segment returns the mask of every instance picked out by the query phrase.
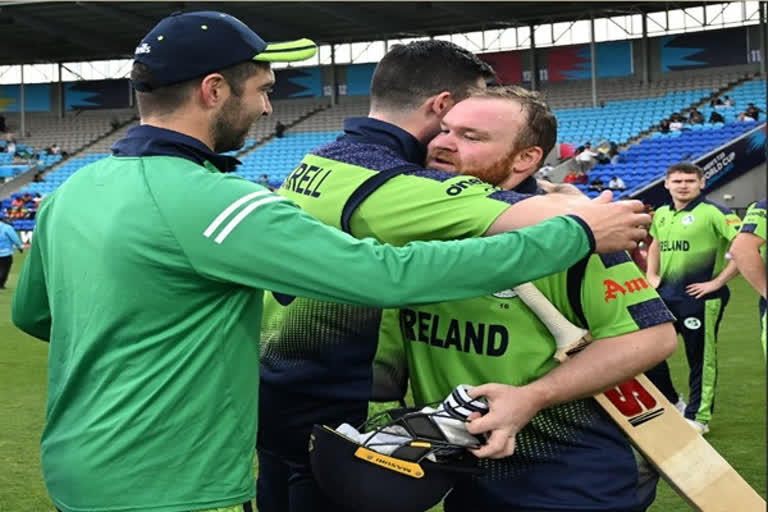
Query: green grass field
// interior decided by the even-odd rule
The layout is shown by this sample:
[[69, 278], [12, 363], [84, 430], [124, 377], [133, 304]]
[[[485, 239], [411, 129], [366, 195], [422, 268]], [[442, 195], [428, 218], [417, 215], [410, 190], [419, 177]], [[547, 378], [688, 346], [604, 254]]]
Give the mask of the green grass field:
[[[18, 332], [10, 323], [10, 308], [11, 296], [22, 261], [17, 257], [9, 284], [10, 290], [0, 290], [0, 468], [0, 512], [39, 512], [52, 510], [41, 477], [38, 444], [43, 422], [46, 385], [46, 367], [47, 345]], [[766, 496], [766, 364], [759, 344], [756, 308], [756, 295], [743, 279], [737, 278], [731, 287], [733, 295], [722, 324], [719, 349], [720, 369], [717, 410], [711, 424], [712, 432], [706, 437], [760, 494]], [[651, 512], [672, 512], [689, 510], [688, 506], [663, 482]], [[682, 350], [678, 350], [671, 361], [675, 382], [679, 390], [685, 390], [686, 367]]]

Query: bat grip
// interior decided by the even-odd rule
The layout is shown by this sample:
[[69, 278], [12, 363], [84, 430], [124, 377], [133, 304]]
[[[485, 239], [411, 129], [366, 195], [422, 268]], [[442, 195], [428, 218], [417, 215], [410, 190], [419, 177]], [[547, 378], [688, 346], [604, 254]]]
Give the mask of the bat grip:
[[587, 330], [578, 327], [571, 323], [532, 283], [524, 283], [514, 288], [519, 297], [533, 312], [547, 328], [555, 339], [557, 348], [554, 358], [560, 362], [564, 362], [569, 356], [584, 348], [591, 340]]

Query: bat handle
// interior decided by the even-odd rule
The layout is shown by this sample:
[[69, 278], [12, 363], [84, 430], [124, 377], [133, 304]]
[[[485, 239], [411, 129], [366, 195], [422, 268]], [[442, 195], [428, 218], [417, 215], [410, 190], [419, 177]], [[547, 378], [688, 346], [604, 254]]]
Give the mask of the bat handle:
[[584, 348], [591, 340], [587, 330], [579, 328], [566, 319], [558, 309], [531, 283], [525, 283], [513, 288], [520, 298], [534, 313], [547, 328], [555, 339], [557, 348], [554, 358], [561, 363], [574, 353]]

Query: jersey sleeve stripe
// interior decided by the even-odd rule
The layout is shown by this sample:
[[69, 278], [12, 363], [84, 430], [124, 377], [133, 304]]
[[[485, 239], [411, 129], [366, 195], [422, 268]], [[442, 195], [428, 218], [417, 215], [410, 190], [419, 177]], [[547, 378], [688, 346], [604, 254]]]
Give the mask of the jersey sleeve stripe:
[[221, 244], [234, 229], [242, 222], [245, 217], [251, 213], [257, 208], [262, 205], [278, 201], [287, 201], [285, 197], [275, 195], [275, 196], [268, 197], [254, 202], [247, 206], [230, 221], [214, 240], [217, 244]]
[[753, 223], [746, 223], [741, 226], [740, 232], [743, 233], [755, 233], [757, 229], [757, 224]]
[[627, 253], [623, 251], [618, 252], [605, 254], [600, 254], [600, 258], [602, 262], [606, 269], [624, 263], [631, 262], [631, 259]]
[[664, 303], [662, 299], [658, 298], [653, 298], [627, 307], [628, 312], [640, 330], [664, 323], [675, 321], [675, 318]]
[[245, 203], [253, 199], [264, 195], [271, 194], [271, 192], [267, 190], [261, 190], [249, 194], [237, 200], [231, 204], [219, 214], [203, 233], [205, 237], [210, 237], [217, 228], [238, 208]]

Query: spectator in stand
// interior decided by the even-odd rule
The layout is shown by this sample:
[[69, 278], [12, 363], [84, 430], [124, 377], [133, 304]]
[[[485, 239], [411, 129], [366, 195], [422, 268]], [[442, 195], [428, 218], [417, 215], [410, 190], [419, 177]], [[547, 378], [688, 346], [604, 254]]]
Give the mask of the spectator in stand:
[[693, 125], [694, 124], [704, 124], [704, 119], [703, 114], [694, 107], [689, 110], [689, 118], [688, 123]]
[[269, 182], [268, 176], [267, 174], [263, 174], [257, 179], [256, 183], [263, 186], [264, 187], [272, 189], [271, 188]]
[[15, 156], [17, 149], [17, 145], [15, 139], [13, 139], [10, 135], [7, 139], [7, 144], [6, 149], [7, 153], [8, 153]]
[[710, 107], [715, 108], [721, 108], [725, 105], [724, 104], [723, 100], [718, 97], [714, 97], [710, 102]]
[[620, 159], [620, 154], [617, 143], [613, 141], [610, 141], [608, 155], [610, 158], [610, 163], [614, 165], [618, 163]]
[[723, 105], [726, 107], [730, 107], [734, 106], [734, 102], [728, 95], [724, 96]]
[[660, 127], [659, 131], [664, 134], [666, 134], [670, 132], [670, 124], [669, 120], [665, 119], [662, 119], [660, 123]]
[[591, 168], [598, 154], [592, 150], [590, 142], [586, 142], [582, 151], [577, 154], [575, 158], [580, 170], [583, 172], [585, 172]]
[[13, 207], [11, 213], [10, 218], [14, 220], [23, 220], [27, 217], [28, 213], [27, 209], [23, 207]]
[[596, 159], [600, 163], [606, 164], [610, 162], [610, 155], [609, 157], [610, 146], [608, 141], [604, 139], [600, 144], [597, 149]]
[[[738, 120], [742, 122], [755, 122], [756, 118], [751, 115], [746, 111], [741, 113], [738, 116]], [[752, 114], [755, 115], [757, 114]]]
[[608, 186], [609, 189], [612, 190], [622, 191], [626, 189], [626, 186], [622, 178], [616, 175], [613, 175], [610, 180]]
[[275, 133], [276, 137], [281, 138], [283, 137], [285, 132], [287, 128], [282, 122], [278, 120], [276, 123], [275, 128]]
[[684, 116], [683, 117], [680, 113], [674, 112], [670, 118], [670, 122], [669, 127], [671, 131], [680, 131], [684, 129], [686, 120]]
[[759, 120], [759, 114], [765, 111], [755, 106], [754, 103], [748, 103], [747, 110], [746, 108], [745, 114], [750, 117], [754, 119], [755, 121]]
[[6, 120], [4, 116], [0, 115], [0, 133], [4, 133], [7, 132]]
[[724, 123], [725, 121], [724, 117], [719, 113], [716, 111], [712, 111], [709, 118], [708, 122], [713, 124], [716, 123]]
[[590, 191], [602, 192], [604, 189], [604, 184], [600, 177], [599, 176], [594, 178], [592, 182], [590, 183], [589, 188]]
[[11, 203], [11, 207], [16, 208], [20, 207], [24, 205], [24, 202], [22, 198], [18, 196], [17, 196], [12, 199]]

